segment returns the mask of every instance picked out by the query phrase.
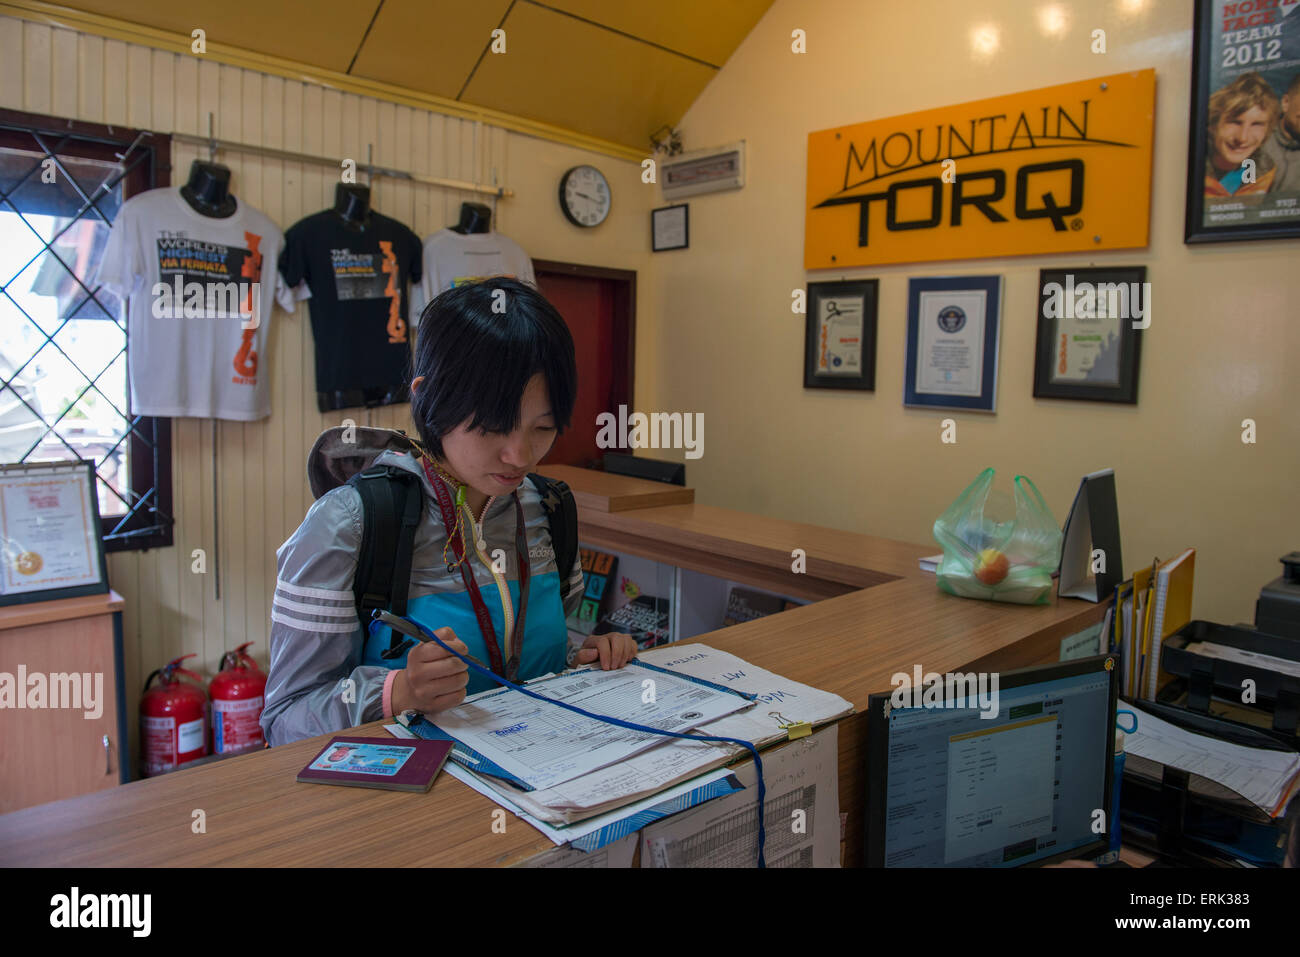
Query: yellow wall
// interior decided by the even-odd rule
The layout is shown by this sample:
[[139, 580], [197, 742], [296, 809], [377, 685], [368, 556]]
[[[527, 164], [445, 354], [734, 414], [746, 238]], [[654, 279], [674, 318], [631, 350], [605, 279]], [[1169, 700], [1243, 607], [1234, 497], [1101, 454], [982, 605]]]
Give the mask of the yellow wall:
[[[747, 183], [743, 190], [691, 198], [690, 250], [655, 255], [650, 275], [662, 314], [660, 355], [669, 356], [638, 389], [641, 407], [705, 413], [705, 455], [687, 467], [698, 501], [912, 541], [931, 541], [932, 521], [982, 467], [993, 465], [1006, 489], [1017, 472], [1030, 476], [1063, 521], [1082, 474], [1108, 465], [1116, 469], [1126, 569], [1196, 546], [1196, 617], [1251, 622], [1259, 586], [1280, 574], [1279, 555], [1300, 547], [1300, 438], [1296, 411], [1300, 340], [1300, 243], [1294, 240], [1187, 247], [1182, 242], [1188, 134], [1192, 3], [1164, 0], [1080, 0], [1073, 2], [914, 0], [904, 3], [855, 0], [777, 1], [691, 108], [681, 124], [687, 149], [747, 140]], [[1150, 248], [1085, 256], [1011, 258], [811, 272], [802, 270], [807, 135], [810, 131], [1144, 67], [1158, 71]], [[1142, 348], [1138, 406], [1130, 407], [1032, 398], [1037, 272], [1045, 266], [1146, 264], [1155, 308]], [[907, 277], [988, 273], [1005, 276], [996, 415], [905, 410], [902, 406]], [[790, 312], [791, 291], [810, 281], [873, 276], [881, 278], [875, 394], [802, 389], [803, 318]], [[1000, 50], [985, 59], [972, 54], [971, 30], [986, 24], [999, 31]], [[1041, 31], [1037, 11], [1051, 5], [1065, 15], [1066, 31], [1054, 39]], [[939, 419], [950, 415], [959, 422], [957, 445], [941, 445]], [[1248, 416], [1258, 422], [1258, 444], [1242, 444], [1239, 423]], [[1107, 30], [1107, 54], [1090, 53], [1091, 31]], [[792, 29], [807, 33], [807, 54], [790, 53]]]
[[[374, 164], [428, 175], [491, 183], [493, 173], [517, 195], [497, 203], [496, 228], [515, 239], [534, 257], [644, 271], [649, 260], [647, 230], [650, 191], [640, 184], [640, 165], [487, 126], [455, 118], [127, 43], [0, 16], [0, 107], [100, 123], [206, 136], [208, 111], [213, 111], [217, 138], [316, 155], [350, 157], [365, 163], [366, 143], [374, 143]], [[313, 367], [313, 347], [306, 303], [290, 316], [276, 309], [270, 339], [272, 415], [257, 423], [221, 422], [218, 435], [221, 598], [215, 598], [211, 422], [190, 418], [173, 420], [174, 548], [114, 553], [109, 559], [110, 584], [126, 598], [124, 621], [128, 728], [135, 743], [137, 699], [147, 673], [182, 653], [195, 652], [194, 670], [213, 675], [223, 652], [249, 640], [264, 664], [276, 570], [275, 551], [296, 527], [312, 501], [305, 474], [306, 453], [321, 430], [342, 423], [345, 412], [317, 413]], [[268, 160], [234, 152], [217, 157], [232, 169], [232, 190], [286, 229], [298, 219], [333, 204], [338, 174], [325, 167]], [[482, 200], [472, 194], [378, 178], [371, 191], [374, 208], [411, 226], [422, 237], [457, 220], [461, 200]], [[619, 213], [596, 231], [568, 225], [558, 206], [557, 185], [566, 168], [589, 162], [606, 172]], [[652, 291], [640, 283], [637, 322], [651, 340], [638, 355], [638, 377], [649, 377], [655, 324]], [[410, 429], [409, 406], [347, 411], [360, 424]], [[183, 181], [198, 149], [174, 143], [173, 182]], [[198, 547], [207, 551], [208, 573], [193, 574], [190, 555]]]

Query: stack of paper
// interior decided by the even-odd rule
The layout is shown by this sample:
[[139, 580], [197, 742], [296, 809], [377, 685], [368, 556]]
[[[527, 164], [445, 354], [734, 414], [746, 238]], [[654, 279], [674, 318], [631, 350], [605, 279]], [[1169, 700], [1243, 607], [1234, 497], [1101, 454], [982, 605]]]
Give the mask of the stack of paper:
[[[486, 758], [511, 782], [528, 791], [549, 789], [613, 765], [625, 767], [633, 756], [662, 745], [666, 738], [611, 725], [532, 698], [513, 689], [501, 688], [473, 696], [456, 708], [439, 713], [430, 720], [477, 758]], [[725, 688], [700, 683], [633, 661], [626, 668], [610, 671], [587, 669], [545, 678], [528, 685], [530, 691], [593, 713], [680, 734], [752, 705], [750, 700]]]
[[1137, 731], [1125, 735], [1125, 751], [1157, 763], [1199, 775], [1230, 789], [1274, 817], [1280, 815], [1300, 787], [1300, 753], [1260, 749], [1235, 744], [1185, 730], [1132, 706], [1138, 717]]
[[1300, 661], [1288, 659], [1207, 641], [1197, 641], [1187, 644], [1185, 651], [1195, 655], [1233, 662], [1257, 669], [1263, 669], [1300, 678]]
[[[838, 867], [840, 856], [837, 729], [832, 727], [819, 734], [797, 740], [764, 756], [766, 835], [765, 857], [767, 867]], [[643, 828], [641, 867], [752, 867], [757, 853], [757, 803], [752, 789], [758, 778], [752, 762], [739, 768], [736, 774], [747, 790], [719, 798]]]
[[[439, 729], [472, 748], [475, 757], [484, 758], [508, 772], [504, 775], [475, 774], [476, 789], [538, 823], [563, 827], [649, 799], [649, 804], [665, 789], [696, 778], [749, 752], [740, 745], [652, 736], [585, 719], [506, 689], [474, 695], [458, 708], [432, 716]], [[614, 673], [588, 669], [529, 682], [528, 689], [578, 704], [588, 711], [674, 731], [693, 726], [692, 735], [734, 738], [762, 747], [787, 738], [786, 725], [803, 722], [816, 726], [851, 713], [852, 705], [841, 697], [784, 678], [705, 645], [667, 646], [640, 654], [637, 661]]]

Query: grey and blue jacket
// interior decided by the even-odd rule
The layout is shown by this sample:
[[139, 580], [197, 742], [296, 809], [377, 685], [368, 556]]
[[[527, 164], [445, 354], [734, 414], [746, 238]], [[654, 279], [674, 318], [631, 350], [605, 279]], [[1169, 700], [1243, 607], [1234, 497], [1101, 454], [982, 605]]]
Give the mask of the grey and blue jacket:
[[[415, 538], [407, 615], [431, 630], [449, 626], [473, 655], [486, 663], [490, 658], [459, 568], [449, 573], [443, 558], [446, 534], [428, 477], [404, 434], [388, 430], [356, 427], [351, 436], [339, 427], [322, 432], [308, 457], [308, 474], [315, 500], [299, 527], [277, 551], [277, 579], [271, 615], [269, 672], [261, 724], [270, 746], [349, 728], [390, 715], [386, 705], [392, 678], [406, 663], [406, 655], [387, 661], [380, 654], [390, 646], [390, 629], [380, 626], [372, 636], [357, 616], [353, 586], [363, 528], [362, 498], [346, 479], [372, 465], [392, 465], [417, 474], [425, 499]], [[567, 604], [539, 491], [526, 479], [516, 491], [523, 509], [530, 560], [530, 588], [519, 680], [565, 669], [571, 653], [565, 619], [582, 599], [581, 563], [568, 570]], [[493, 622], [502, 655], [519, 600], [519, 571], [515, 545], [516, 512], [509, 496], [489, 498], [480, 525], [463, 505], [469, 564]], [[497, 686], [488, 679], [471, 673], [467, 695]]]

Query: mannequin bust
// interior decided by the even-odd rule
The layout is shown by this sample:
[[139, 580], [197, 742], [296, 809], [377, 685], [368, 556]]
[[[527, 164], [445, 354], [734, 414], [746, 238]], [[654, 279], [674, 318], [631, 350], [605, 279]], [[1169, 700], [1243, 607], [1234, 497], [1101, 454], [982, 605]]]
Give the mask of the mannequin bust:
[[358, 231], [364, 230], [370, 222], [370, 187], [341, 183], [336, 185], [336, 197], [333, 209], [345, 226]]
[[491, 217], [491, 211], [489, 207], [482, 204], [463, 202], [461, 208], [459, 223], [449, 228], [454, 231], [462, 234], [479, 233], [486, 233], [490, 231]]
[[213, 218], [228, 218], [236, 212], [237, 200], [228, 192], [231, 173], [229, 168], [219, 164], [196, 160], [192, 163], [188, 181], [180, 190], [181, 195], [190, 206], [202, 215]]

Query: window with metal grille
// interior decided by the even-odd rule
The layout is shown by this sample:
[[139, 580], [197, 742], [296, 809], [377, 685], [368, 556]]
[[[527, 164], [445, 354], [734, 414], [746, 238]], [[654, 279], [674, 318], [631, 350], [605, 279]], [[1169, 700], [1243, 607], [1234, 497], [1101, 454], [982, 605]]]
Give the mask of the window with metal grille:
[[111, 224], [124, 200], [138, 192], [170, 184], [170, 137], [0, 109], [0, 463], [84, 459], [95, 463], [105, 545], [108, 550], [171, 546], [172, 530], [170, 419], [131, 415], [127, 374], [128, 333], [123, 302], [94, 281]]

